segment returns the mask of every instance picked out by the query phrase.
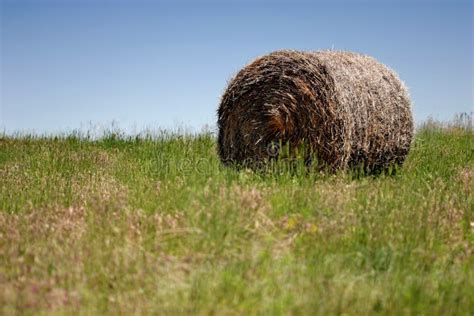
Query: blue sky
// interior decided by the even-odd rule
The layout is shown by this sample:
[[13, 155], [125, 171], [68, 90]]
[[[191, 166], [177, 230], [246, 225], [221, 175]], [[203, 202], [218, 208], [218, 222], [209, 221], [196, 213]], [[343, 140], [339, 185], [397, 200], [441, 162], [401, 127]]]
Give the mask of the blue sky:
[[43, 1], [1, 0], [1, 130], [49, 133], [109, 124], [115, 120], [120, 127], [133, 132], [148, 128], [172, 128], [179, 126], [198, 130], [205, 125], [215, 126], [215, 112], [227, 82], [238, 70], [257, 56], [279, 49], [287, 48], [303, 50], [335, 49], [356, 51], [371, 55], [396, 70], [409, 88], [414, 103], [413, 110], [418, 123], [431, 116], [441, 120], [450, 120], [455, 113], [473, 111], [473, 6], [471, 1], [338, 1], [334, 2], [262, 1], [180, 2], [164, 1]]

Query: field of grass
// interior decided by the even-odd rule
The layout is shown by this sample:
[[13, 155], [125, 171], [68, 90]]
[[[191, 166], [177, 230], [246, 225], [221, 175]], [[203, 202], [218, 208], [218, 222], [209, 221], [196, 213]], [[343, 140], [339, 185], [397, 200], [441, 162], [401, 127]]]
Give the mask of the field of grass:
[[51, 137], [0, 137], [0, 314], [30, 313], [141, 314], [384, 314], [473, 315], [474, 306], [474, 135], [471, 128], [428, 124], [418, 130], [411, 152], [403, 168], [394, 175], [357, 176], [346, 173], [331, 175], [288, 172], [259, 173], [222, 167], [216, 154], [214, 137], [209, 134], [182, 136], [164, 133], [153, 137], [125, 138], [111, 133], [103, 139], [95, 140], [75, 136]]

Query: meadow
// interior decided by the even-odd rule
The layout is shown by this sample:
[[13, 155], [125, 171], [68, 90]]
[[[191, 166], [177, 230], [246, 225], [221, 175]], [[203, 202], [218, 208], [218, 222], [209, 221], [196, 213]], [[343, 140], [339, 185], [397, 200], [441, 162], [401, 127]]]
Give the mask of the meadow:
[[0, 314], [243, 314], [335, 314], [364, 315], [371, 314], [472, 315], [474, 308], [474, 139], [472, 126], [463, 121], [446, 124], [428, 122], [418, 128], [411, 151], [404, 166], [391, 175], [365, 176], [350, 171], [331, 174], [305, 172], [304, 168], [290, 171], [278, 168], [273, 172], [259, 172], [223, 167], [217, 157], [215, 136], [210, 133], [190, 135], [166, 132], [130, 137], [111, 131], [98, 140], [74, 133], [58, 136], [0, 135]]

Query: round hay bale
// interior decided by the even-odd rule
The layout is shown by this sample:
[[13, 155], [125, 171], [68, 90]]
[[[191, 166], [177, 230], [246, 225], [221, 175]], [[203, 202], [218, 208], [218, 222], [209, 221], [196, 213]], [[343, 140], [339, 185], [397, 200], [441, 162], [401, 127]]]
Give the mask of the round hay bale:
[[325, 51], [306, 52], [285, 50], [271, 53], [255, 60], [241, 70], [230, 82], [222, 97], [218, 112], [218, 154], [225, 164], [234, 163], [243, 164], [266, 161], [279, 155], [273, 144], [287, 144], [291, 152], [305, 144], [305, 155], [316, 157], [319, 165], [328, 167], [333, 171], [361, 165], [367, 171], [385, 169], [394, 164], [402, 164], [409, 151], [413, 133], [413, 121], [409, 96], [405, 86], [394, 72], [371, 57], [351, 52]]

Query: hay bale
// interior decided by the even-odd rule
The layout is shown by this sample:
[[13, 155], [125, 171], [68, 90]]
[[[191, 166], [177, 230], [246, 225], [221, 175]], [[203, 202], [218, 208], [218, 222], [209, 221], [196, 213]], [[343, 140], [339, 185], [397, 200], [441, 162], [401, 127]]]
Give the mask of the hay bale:
[[288, 144], [291, 151], [305, 143], [308, 149], [307, 154], [316, 156], [319, 163], [334, 170], [362, 165], [368, 171], [384, 169], [393, 164], [402, 164], [409, 150], [413, 134], [413, 121], [407, 89], [394, 72], [371, 57], [349, 52], [326, 51], [306, 52], [285, 50], [275, 52], [257, 59], [242, 69], [231, 81], [222, 97], [218, 112], [218, 152], [223, 163], [261, 162], [277, 155], [272, 144]]

